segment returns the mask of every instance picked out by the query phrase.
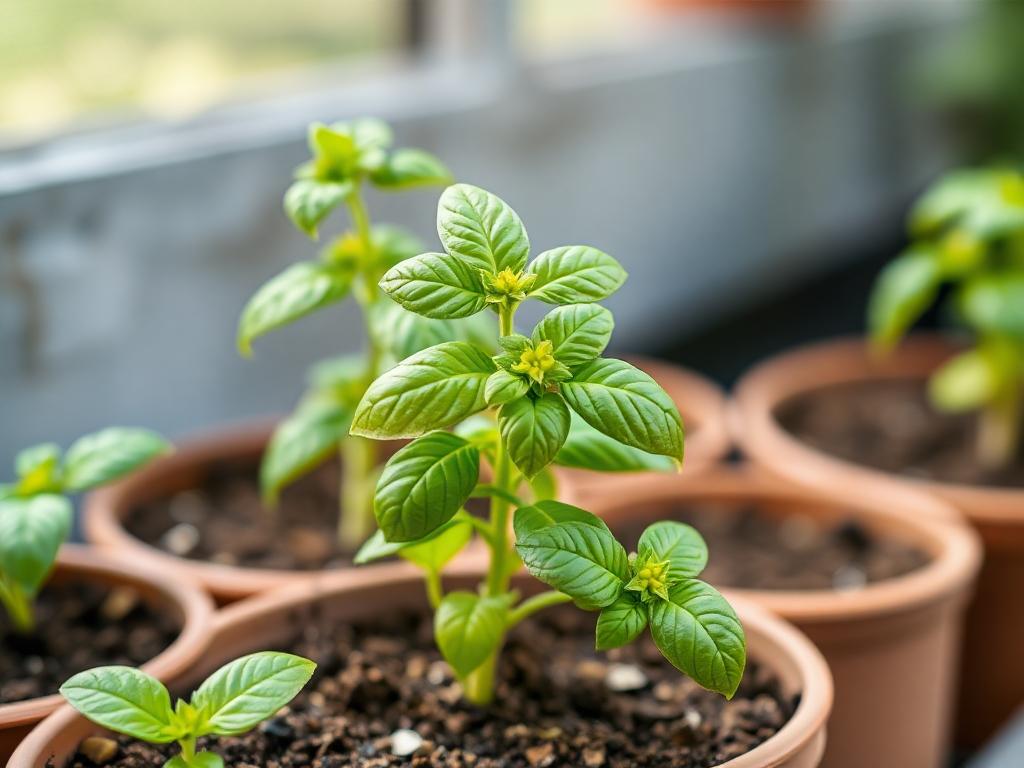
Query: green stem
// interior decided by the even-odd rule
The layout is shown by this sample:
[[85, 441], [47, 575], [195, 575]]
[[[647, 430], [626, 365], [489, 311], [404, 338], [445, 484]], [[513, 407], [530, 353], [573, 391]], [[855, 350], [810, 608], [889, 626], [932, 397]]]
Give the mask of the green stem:
[[463, 681], [463, 689], [466, 699], [476, 705], [483, 707], [488, 705], [493, 701], [494, 693], [494, 682], [498, 651], [496, 650], [476, 669]]
[[1024, 389], [1014, 383], [1006, 388], [994, 401], [983, 409], [980, 414], [977, 449], [980, 463], [987, 468], [996, 470], [1004, 468], [1013, 460], [1021, 446], [1021, 433], [1024, 426]]
[[443, 589], [440, 574], [437, 570], [431, 569], [425, 570], [425, 577], [428, 596], [432, 609], [437, 610], [443, 599]]
[[196, 737], [188, 737], [179, 740], [179, 744], [181, 748], [181, 759], [188, 765], [194, 765], [195, 757], [196, 741]]
[[338, 540], [343, 549], [350, 551], [359, 547], [373, 532], [375, 524], [373, 501], [375, 487], [374, 478], [377, 459], [376, 446], [369, 439], [353, 436], [347, 436], [340, 441], [341, 469], [340, 497], [341, 511], [338, 524]]
[[30, 599], [18, 585], [4, 580], [0, 580], [0, 602], [5, 608], [17, 632], [21, 634], [31, 634], [35, 628], [35, 620], [34, 613]]
[[499, 304], [499, 332], [500, 336], [507, 336], [514, 333], [514, 318], [515, 308], [506, 306], [503, 304]]
[[534, 596], [526, 600], [515, 609], [509, 613], [506, 623], [506, 628], [510, 629], [530, 616], [548, 607], [571, 602], [572, 598], [561, 592], [549, 591]]

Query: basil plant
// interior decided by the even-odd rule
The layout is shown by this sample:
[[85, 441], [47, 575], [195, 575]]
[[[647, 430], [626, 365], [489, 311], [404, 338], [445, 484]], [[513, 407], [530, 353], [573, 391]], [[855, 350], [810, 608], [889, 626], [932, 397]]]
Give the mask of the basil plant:
[[980, 411], [977, 456], [982, 465], [996, 470], [1013, 460], [1021, 449], [1021, 429], [1024, 418], [1024, 174], [1016, 168], [989, 168], [954, 171], [928, 189], [912, 210], [910, 221], [911, 245], [880, 273], [869, 301], [869, 326], [873, 344], [887, 354], [921, 315], [938, 300], [943, 289], [949, 294], [949, 309], [972, 331], [974, 346], [945, 363], [929, 380], [929, 397], [936, 407], [947, 412]]
[[164, 763], [164, 768], [223, 768], [225, 762], [216, 752], [197, 751], [197, 739], [208, 736], [235, 736], [251, 730], [291, 701], [312, 677], [317, 665], [308, 659], [281, 652], [259, 652], [232, 661], [215, 672], [194, 692], [189, 701], [179, 699], [172, 708], [169, 691], [159, 680], [134, 668], [121, 666], [98, 667], [75, 675], [61, 687], [60, 692], [71, 705], [91, 721], [110, 730], [153, 744], [178, 743], [181, 752]]
[[95, 488], [128, 473], [169, 450], [170, 446], [163, 438], [146, 430], [127, 428], [109, 428], [80, 438], [63, 455], [58, 445], [50, 443], [36, 445], [20, 452], [15, 459], [16, 482], [0, 486], [0, 600], [16, 630], [26, 634], [34, 630], [35, 624], [33, 601], [53, 569], [60, 548], [70, 534], [73, 514], [68, 495]]
[[[452, 320], [490, 311], [498, 314], [500, 355], [492, 356], [463, 341], [442, 342], [412, 355], [373, 381], [355, 410], [351, 433], [376, 439], [414, 438], [387, 462], [375, 491], [375, 511], [380, 530], [360, 550], [357, 563], [397, 554], [422, 567], [435, 617], [436, 642], [472, 702], [486, 705], [493, 697], [496, 660], [508, 630], [544, 607], [570, 602], [598, 614], [597, 648], [610, 649], [630, 643], [649, 627], [658, 648], [671, 663], [704, 686], [731, 697], [738, 685], [745, 665], [745, 636], [734, 611], [721, 595], [698, 578], [708, 558], [705, 544], [694, 528], [674, 522], [660, 522], [646, 529], [631, 556], [600, 519], [585, 510], [545, 498], [549, 465], [559, 463], [570, 438], [575, 443], [565, 463], [602, 468], [607, 445], [621, 446], [628, 456], [657, 456], [678, 464], [683, 458], [683, 427], [675, 404], [651, 377], [626, 362], [601, 356], [614, 329], [611, 312], [595, 303], [621, 287], [627, 275], [614, 258], [590, 246], [564, 246], [545, 251], [531, 260], [529, 238], [519, 216], [500, 198], [474, 186], [459, 184], [446, 188], [438, 205], [438, 231], [446, 252], [421, 254], [392, 267], [379, 282], [383, 291], [402, 306], [425, 317]], [[477, 591], [444, 591], [439, 572], [477, 533], [491, 552], [487, 574]], [[516, 332], [515, 316], [520, 304], [531, 299], [555, 306], [527, 335]], [[525, 599], [510, 589], [510, 577], [522, 567], [553, 589]], [[471, 497], [490, 497], [489, 517], [480, 520], [463, 508]], [[526, 503], [516, 494], [524, 483], [532, 485], [534, 503]], [[481, 480], [481, 460], [490, 465], [491, 475]], [[497, 416], [491, 420], [474, 417], [485, 410]], [[574, 433], [574, 418], [586, 426]]]
[[372, 494], [379, 459], [373, 443], [348, 434], [352, 412], [369, 382], [397, 360], [434, 343], [455, 338], [471, 339], [487, 337], [477, 323], [427, 320], [407, 312], [379, 292], [378, 281], [385, 272], [422, 249], [416, 238], [395, 228], [371, 225], [362, 191], [367, 182], [382, 190], [390, 191], [450, 183], [450, 171], [433, 155], [418, 149], [392, 149], [392, 130], [380, 120], [366, 118], [328, 125], [316, 123], [309, 128], [309, 148], [313, 158], [297, 168], [296, 177], [284, 196], [284, 210], [296, 227], [315, 240], [320, 225], [335, 208], [346, 207], [353, 227], [327, 245], [316, 259], [293, 264], [261, 287], [245, 306], [238, 325], [239, 352], [249, 357], [254, 339], [353, 295], [362, 311], [366, 333], [366, 354], [327, 360], [311, 369], [309, 388], [293, 413], [278, 426], [264, 454], [259, 475], [263, 498], [269, 507], [275, 507], [281, 490], [323, 463], [334, 451], [340, 453], [342, 472], [338, 536], [342, 545], [353, 551], [373, 531]]

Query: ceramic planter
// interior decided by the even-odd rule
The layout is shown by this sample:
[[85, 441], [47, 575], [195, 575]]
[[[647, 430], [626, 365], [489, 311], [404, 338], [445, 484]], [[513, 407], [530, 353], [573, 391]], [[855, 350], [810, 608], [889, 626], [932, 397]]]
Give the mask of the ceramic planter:
[[[273, 431], [273, 423], [261, 423], [221, 431], [182, 443], [174, 453], [159, 458], [137, 472], [88, 496], [83, 509], [83, 532], [90, 543], [128, 556], [142, 568], [168, 574], [179, 574], [202, 585], [220, 605], [316, 577], [316, 571], [296, 571], [235, 566], [178, 557], [138, 539], [125, 529], [124, 520], [137, 505], [199, 484], [210, 464], [229, 460], [258, 462]], [[363, 566], [378, 573], [416, 573], [406, 562], [387, 562]], [[574, 500], [573, 479], [559, 474], [559, 497], [567, 501]]]
[[980, 558], [980, 547], [969, 529], [955, 523], [937, 522], [946, 512], [944, 503], [925, 494], [906, 491], [878, 498], [859, 490], [828, 497], [810, 489], [738, 470], [725, 470], [693, 478], [663, 477], [654, 479], [627, 502], [610, 502], [595, 509], [614, 531], [620, 525], [670, 518], [673, 506], [692, 504], [736, 504], [750, 506], [780, 519], [797, 513], [833, 523], [854, 517], [869, 530], [920, 548], [932, 557], [928, 565], [903, 577], [873, 584], [856, 591], [791, 591], [729, 590], [729, 594], [753, 601], [793, 623], [817, 645], [830, 665], [835, 683], [835, 702], [828, 728], [829, 741], [824, 764], [832, 768], [936, 768], [944, 759], [954, 693], [961, 620]]
[[890, 357], [881, 360], [871, 357], [863, 340], [850, 339], [808, 346], [757, 365], [738, 385], [730, 412], [736, 439], [750, 459], [776, 474], [804, 484], [833, 489], [839, 493], [856, 494], [869, 487], [885, 494], [885, 488], [908, 487], [924, 489], [954, 505], [970, 522], [984, 542], [985, 559], [966, 621], [957, 719], [958, 742], [965, 746], [978, 746], [1024, 702], [1024, 666], [1019, 662], [1024, 628], [1024, 611], [1020, 611], [1020, 596], [1024, 589], [1024, 490], [931, 482], [889, 474], [836, 458], [810, 447], [785, 431], [773, 416], [778, 405], [789, 398], [832, 384], [885, 378], [924, 379], [958, 349], [953, 344], [937, 336], [917, 335], [904, 342]]
[[[291, 585], [278, 592], [245, 600], [227, 608], [218, 618], [216, 637], [200, 668], [192, 670], [171, 683], [190, 684], [220, 664], [239, 655], [285, 643], [293, 635], [295, 623], [314, 613], [319, 618], [354, 621], [399, 608], [427, 608], [420, 578], [396, 573], [377, 575], [361, 570], [355, 579], [339, 579], [337, 574], [325, 575], [319, 581]], [[735, 604], [748, 636], [749, 655], [763, 662], [779, 676], [787, 693], [800, 692], [802, 697], [793, 717], [774, 737], [742, 756], [722, 764], [722, 768], [812, 768], [819, 764], [825, 741], [825, 725], [831, 701], [831, 680], [823, 659], [810, 643], [795, 630], [744, 600]], [[66, 706], [40, 726], [23, 742], [7, 768], [44, 768], [51, 756], [58, 767], [73, 754], [81, 740], [99, 729]], [[481, 575], [465, 569], [446, 580], [453, 587], [472, 588]], [[525, 591], [536, 591], [539, 585], [529, 577], [517, 576], [515, 586]]]
[[[140, 568], [135, 564], [79, 546], [65, 545], [61, 551], [50, 583], [81, 581], [115, 587], [126, 586], [136, 590], [146, 602], [173, 617], [182, 628], [176, 640], [159, 655], [142, 667], [159, 678], [174, 678], [188, 670], [202, 657], [210, 637], [210, 626], [213, 619], [213, 606], [208, 596], [190, 582], [166, 578], [165, 574]], [[43, 697], [0, 705], [0, 760], [5, 760], [33, 726], [61, 706], [63, 699], [55, 694]]]
[[[653, 377], [672, 398], [681, 414], [686, 434], [683, 474], [696, 474], [706, 471], [726, 458], [732, 446], [726, 420], [726, 399], [720, 387], [708, 378], [671, 363], [643, 357], [629, 356], [627, 360]], [[626, 494], [633, 485], [642, 485], [654, 473], [601, 473], [584, 470], [565, 470], [572, 481], [572, 488], [586, 507], [587, 498], [604, 496], [609, 493]]]

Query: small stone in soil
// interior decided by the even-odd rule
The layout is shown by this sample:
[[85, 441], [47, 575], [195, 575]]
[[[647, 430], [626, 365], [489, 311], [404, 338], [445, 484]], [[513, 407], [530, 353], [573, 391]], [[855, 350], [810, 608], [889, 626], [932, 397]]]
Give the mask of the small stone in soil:
[[187, 523], [179, 523], [167, 531], [162, 538], [161, 545], [168, 551], [179, 556], [186, 556], [198, 545], [200, 537], [199, 531], [194, 525]]
[[852, 591], [864, 588], [868, 582], [867, 576], [861, 568], [851, 565], [845, 565], [837, 569], [833, 577], [833, 587], [838, 591]]
[[640, 668], [634, 665], [624, 664], [610, 664], [607, 669], [604, 681], [610, 690], [618, 692], [623, 692], [639, 690], [647, 686], [648, 678]]
[[416, 731], [408, 729], [400, 729], [391, 734], [391, 752], [397, 756], [404, 757], [412, 755], [423, 746], [423, 739]]
[[112, 760], [116, 755], [119, 748], [117, 742], [111, 739], [96, 736], [84, 739], [79, 746], [79, 753], [86, 757], [97, 765], [104, 765]]
[[119, 621], [129, 614], [138, 604], [140, 597], [137, 591], [131, 588], [122, 587], [113, 590], [101, 605], [100, 610], [102, 616], [107, 620], [113, 622]]

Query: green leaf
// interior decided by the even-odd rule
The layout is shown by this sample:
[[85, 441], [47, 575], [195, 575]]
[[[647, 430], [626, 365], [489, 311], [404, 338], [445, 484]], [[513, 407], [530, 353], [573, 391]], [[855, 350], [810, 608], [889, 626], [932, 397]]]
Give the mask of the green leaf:
[[393, 143], [393, 134], [389, 125], [384, 121], [378, 118], [368, 117], [362, 117], [351, 120], [336, 123], [331, 126], [337, 130], [346, 132], [352, 136], [357, 147], [363, 151], [371, 149], [386, 149]]
[[0, 574], [19, 585], [28, 594], [33, 595], [48, 576], [61, 546], [69, 535], [72, 517], [71, 503], [62, 496], [46, 494], [27, 498], [11, 498], [0, 500]]
[[501, 644], [504, 634], [507, 606], [505, 597], [482, 597], [466, 591], [457, 591], [446, 594], [435, 614], [434, 630], [439, 649], [446, 660], [460, 677], [464, 678], [483, 663]]
[[465, 342], [447, 342], [426, 349], [403, 361], [373, 382], [357, 407], [351, 433], [379, 439], [416, 437], [433, 430], [445, 428], [485, 408], [484, 389], [486, 381], [495, 368], [490, 358], [479, 349]]
[[558, 480], [550, 466], [528, 480], [533, 499], [536, 501], [544, 501], [557, 499], [558, 493]]
[[564, 466], [603, 472], [670, 471], [674, 469], [673, 461], [667, 457], [654, 455], [623, 444], [599, 432], [574, 413], [567, 439], [556, 456], [554, 463]]
[[551, 463], [567, 436], [570, 423], [570, 412], [561, 397], [553, 393], [546, 393], [538, 397], [523, 397], [506, 403], [500, 410], [498, 422], [502, 438], [512, 460], [527, 478], [531, 478]]
[[372, 306], [369, 317], [370, 331], [379, 347], [393, 357], [396, 362], [428, 348], [448, 341], [465, 341], [483, 350], [491, 351], [496, 325], [493, 316], [482, 314], [459, 320], [441, 320], [427, 318], [407, 310], [389, 299], [381, 299]]
[[399, 450], [386, 464], [377, 486], [374, 505], [378, 524], [389, 542], [418, 540], [451, 519], [470, 497], [479, 475], [479, 450], [461, 437], [445, 432], [435, 432], [419, 438]]
[[[314, 391], [335, 390], [343, 391], [347, 393], [363, 385], [367, 377], [367, 362], [362, 355], [355, 354], [340, 356], [324, 360], [314, 364], [309, 370], [307, 377], [310, 386]], [[361, 393], [356, 393], [353, 399], [356, 403]]]
[[457, 184], [446, 188], [439, 201], [437, 222], [440, 239], [449, 253], [462, 258], [472, 267], [496, 273], [506, 268], [517, 274], [525, 266], [529, 253], [529, 240], [523, 224], [514, 210], [498, 197], [477, 187], [466, 184]]
[[110, 730], [152, 743], [169, 743], [178, 736], [168, 691], [160, 681], [145, 673], [127, 666], [108, 666], [96, 668], [76, 674], [60, 687], [60, 693], [73, 707], [94, 723]]
[[582, 609], [595, 610], [610, 605], [619, 597], [628, 574], [628, 559], [624, 549], [606, 529], [584, 522], [565, 522], [540, 529], [517, 540], [516, 548], [529, 572], [541, 581], [573, 598]]
[[1024, 341], [1024, 272], [1009, 274], [992, 274], [980, 276], [967, 283], [958, 299], [958, 306], [966, 321], [975, 329], [979, 331], [1006, 335], [1020, 341]]
[[114, 480], [140, 467], [155, 458], [171, 451], [171, 445], [158, 434], [145, 429], [113, 427], [82, 437], [71, 445], [64, 457], [62, 473], [64, 489], [69, 492], [83, 491]]
[[529, 296], [545, 302], [555, 304], [570, 304], [600, 301], [615, 292], [626, 281], [627, 273], [614, 258], [595, 248], [577, 245], [559, 247], [541, 253], [530, 266], [528, 271], [537, 276]]
[[425, 541], [408, 544], [402, 547], [398, 553], [400, 557], [428, 571], [440, 572], [469, 542], [473, 532], [473, 525], [466, 520], [453, 519], [438, 534], [430, 537]]
[[975, 410], [993, 401], [1002, 390], [1003, 378], [998, 359], [980, 347], [960, 354], [945, 362], [929, 379], [929, 398], [941, 410], [955, 413]]
[[641, 552], [648, 548], [656, 554], [658, 560], [669, 560], [671, 577], [696, 577], [705, 569], [708, 559], [708, 552], [706, 544], [700, 534], [691, 526], [673, 521], [661, 521], [648, 526], [642, 534], [638, 543], [638, 548]]
[[318, 237], [318, 226], [328, 213], [338, 206], [353, 189], [352, 183], [348, 181], [338, 182], [328, 182], [311, 179], [300, 179], [292, 183], [284, 196], [284, 210], [295, 226], [314, 240]]
[[665, 455], [681, 463], [683, 453], [683, 430], [680, 415], [673, 401], [650, 376], [624, 361], [609, 359], [596, 359], [575, 372], [572, 380], [561, 383], [561, 391], [568, 404], [591, 426], [618, 441], [652, 454]]
[[207, 751], [203, 751], [195, 754], [191, 761], [187, 763], [180, 755], [176, 756], [165, 762], [163, 768], [224, 768], [225, 765], [223, 759], [217, 754]]
[[24, 449], [17, 454], [15, 460], [15, 471], [20, 476], [25, 476], [44, 468], [48, 472], [57, 466], [61, 453], [61, 448], [55, 443], [43, 443]]
[[202, 733], [222, 735], [234, 735], [246, 732], [290, 702], [308, 682], [317, 667], [315, 663], [302, 657], [280, 652], [259, 652], [242, 657], [220, 668], [204, 682], [192, 697], [191, 704], [202, 713]]
[[338, 451], [340, 441], [346, 437], [351, 421], [352, 408], [331, 391], [322, 391], [304, 399], [294, 413], [277, 425], [264, 453], [260, 468], [260, 484], [263, 497], [268, 504], [275, 505], [282, 489], [322, 464], [327, 458]]
[[482, 311], [486, 306], [486, 299], [482, 286], [479, 272], [468, 266], [459, 258], [445, 254], [425, 253], [403, 261], [388, 271], [380, 281], [380, 288], [395, 301], [406, 309], [430, 318], [441, 319], [464, 318]]
[[446, 166], [434, 155], [421, 149], [398, 149], [389, 155], [381, 166], [371, 173], [370, 178], [376, 185], [386, 189], [403, 189], [428, 185], [446, 185], [451, 183], [452, 175]]
[[322, 174], [332, 171], [339, 172], [350, 168], [358, 153], [358, 148], [350, 125], [345, 123], [339, 123], [329, 126], [319, 122], [315, 122], [309, 125], [307, 141], [310, 152], [317, 161], [318, 169]]
[[[467, 524], [467, 520], [464, 516], [465, 512], [460, 512], [454, 518], [420, 539], [408, 542], [388, 542], [382, 531], [378, 529], [361, 547], [353, 559], [355, 565], [361, 565], [384, 558], [394, 556], [406, 550], [429, 544], [439, 537], [444, 535], [454, 528]], [[444, 548], [439, 546], [438, 552], [442, 552]]]
[[534, 329], [532, 339], [534, 343], [544, 340], [550, 341], [554, 348], [554, 356], [560, 362], [572, 368], [588, 362], [599, 356], [609, 343], [614, 325], [612, 314], [606, 308], [593, 304], [575, 304], [558, 307], [548, 313]]
[[935, 300], [942, 278], [940, 268], [933, 249], [929, 247], [918, 247], [907, 252], [888, 264], [879, 275], [872, 290], [868, 311], [868, 325], [873, 342], [885, 349], [892, 347]]
[[629, 592], [623, 592], [616, 601], [602, 610], [598, 618], [596, 628], [596, 650], [605, 651], [624, 646], [634, 641], [646, 628], [648, 621], [647, 608], [636, 596]]
[[377, 261], [381, 269], [385, 271], [395, 265], [424, 251], [425, 249], [421, 240], [413, 234], [401, 228], [387, 225], [378, 225], [373, 228], [372, 241], [377, 254]]
[[514, 531], [517, 539], [522, 539], [532, 533], [557, 524], [573, 522], [595, 526], [611, 533], [604, 521], [592, 513], [575, 506], [554, 500], [540, 500], [531, 505], [520, 507], [515, 512], [513, 522]]
[[349, 267], [317, 261], [294, 264], [263, 285], [246, 304], [240, 319], [237, 337], [237, 346], [243, 356], [251, 355], [251, 343], [256, 338], [305, 316], [316, 310], [337, 302], [346, 296], [351, 286], [352, 272]]
[[732, 698], [742, 678], [746, 660], [746, 644], [743, 629], [734, 611], [725, 598], [709, 585], [697, 580], [689, 579], [673, 585], [669, 588], [669, 601], [655, 599], [648, 605], [651, 630], [655, 643], [667, 660], [702, 686]]
[[996, 238], [1010, 234], [1024, 227], [1024, 206], [1019, 198], [1019, 190], [1022, 184], [1019, 170], [1005, 168], [984, 168], [957, 171], [949, 173], [927, 191], [915, 206], [911, 216], [911, 230], [918, 235], [929, 236], [946, 227], [953, 226], [982, 239]]
[[485, 398], [488, 405], [493, 406], [501, 405], [522, 398], [529, 390], [529, 383], [522, 376], [516, 375], [502, 369], [495, 372], [488, 379], [485, 385]]

